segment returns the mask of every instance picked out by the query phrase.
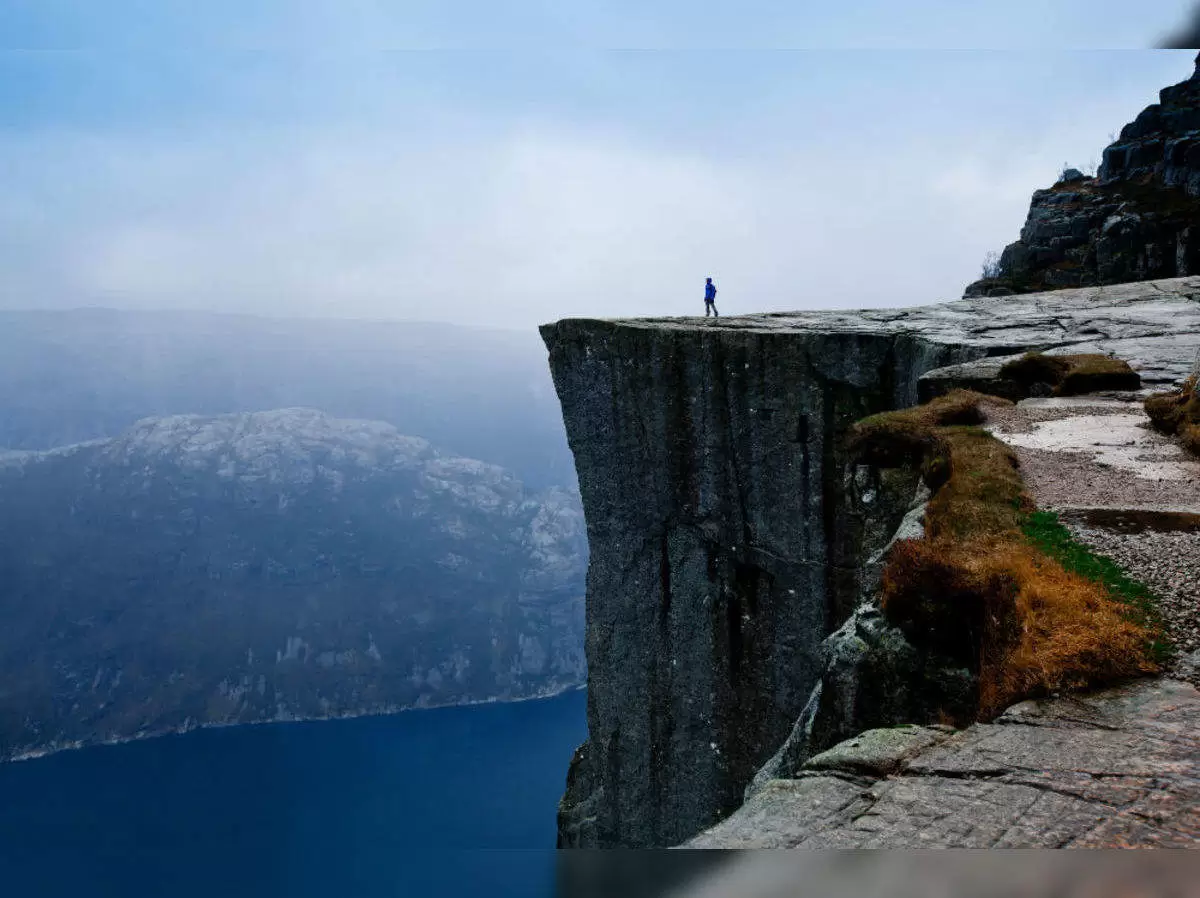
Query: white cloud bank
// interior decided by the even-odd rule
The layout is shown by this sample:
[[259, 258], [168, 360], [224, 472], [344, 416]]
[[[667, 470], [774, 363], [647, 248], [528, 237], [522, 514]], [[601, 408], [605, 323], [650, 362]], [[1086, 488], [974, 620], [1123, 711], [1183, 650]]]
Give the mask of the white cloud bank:
[[0, 306], [15, 308], [91, 305], [215, 309], [266, 314], [404, 318], [523, 327], [565, 316], [697, 313], [705, 275], [718, 280], [722, 312], [912, 304], [956, 297], [977, 272], [984, 254], [1014, 239], [1033, 189], [1048, 184], [1065, 158], [1078, 165], [1098, 155], [1105, 134], [1131, 115], [1127, 97], [1082, 108], [1053, 130], [1014, 143], [1002, 131], [926, 136], [898, 134], [889, 146], [857, 146], [853, 136], [742, 153], [710, 153], [620, 132], [526, 121], [483, 138], [428, 131], [318, 129], [103, 136], [42, 131], [0, 140], [0, 166], [12, 174], [0, 187]]

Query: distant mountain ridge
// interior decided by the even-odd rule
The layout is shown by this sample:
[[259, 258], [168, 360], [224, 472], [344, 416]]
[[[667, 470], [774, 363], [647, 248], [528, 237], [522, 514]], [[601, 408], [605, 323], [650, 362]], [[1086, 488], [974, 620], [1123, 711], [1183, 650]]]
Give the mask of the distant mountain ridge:
[[542, 346], [533, 332], [487, 330], [432, 323], [325, 319], [277, 319], [201, 312], [84, 309], [69, 311], [0, 311], [0, 449], [34, 450], [119, 435], [141, 418], [182, 414], [215, 415], [301, 406], [316, 408], [331, 416], [386, 421], [405, 433], [427, 439], [446, 451], [502, 465], [532, 487], [575, 486], [575, 476]]
[[488, 463], [443, 453], [383, 422], [333, 418], [314, 409], [289, 409], [218, 416], [185, 415], [141, 420], [121, 436], [43, 452], [0, 453], [0, 697], [0, 757], [211, 724], [330, 716], [541, 695], [583, 683], [582, 640], [586, 536], [577, 495], [559, 487], [531, 493], [512, 473]]

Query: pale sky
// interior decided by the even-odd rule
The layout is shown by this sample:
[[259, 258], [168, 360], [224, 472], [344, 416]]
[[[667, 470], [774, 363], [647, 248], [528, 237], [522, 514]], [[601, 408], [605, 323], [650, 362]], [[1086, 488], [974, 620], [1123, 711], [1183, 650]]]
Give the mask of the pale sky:
[[953, 298], [977, 275], [984, 255], [1015, 239], [1034, 189], [1049, 185], [1065, 163], [1085, 169], [1161, 87], [1188, 77], [1195, 52], [1143, 50], [1184, 17], [1186, 2], [1012, 2], [1000, 4], [870, 2], [725, 4], [605, 2], [230, 2], [0, 0], [0, 308], [191, 308], [289, 315], [420, 319], [524, 328], [563, 316], [701, 313], [704, 276], [717, 280], [723, 312], [916, 304]]

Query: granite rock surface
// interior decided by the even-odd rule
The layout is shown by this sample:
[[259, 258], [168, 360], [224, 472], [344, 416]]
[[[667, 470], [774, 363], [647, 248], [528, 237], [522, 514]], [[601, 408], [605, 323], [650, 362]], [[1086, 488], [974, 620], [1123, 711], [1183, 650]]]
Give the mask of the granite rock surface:
[[[938, 391], [971, 366], [1030, 349], [1110, 352], [1129, 360], [1149, 387], [1182, 381], [1200, 348], [1200, 277], [997, 298], [978, 298], [913, 309], [784, 313], [705, 319], [565, 320], [542, 328], [577, 467], [590, 547], [586, 639], [589, 674], [589, 740], [575, 753], [560, 813], [559, 842], [563, 846], [675, 845], [736, 811], [756, 774], [789, 739], [829, 669], [827, 639], [869, 598], [874, 558], [911, 508], [917, 478], [849, 465], [842, 443], [846, 427], [866, 414], [913, 404], [924, 390]], [[791, 756], [794, 764], [856, 730], [854, 703], [847, 721]]]
[[1140, 681], [1096, 694], [1016, 704], [993, 724], [977, 724], [957, 734], [912, 727], [872, 731], [811, 760], [796, 778], [774, 780], [729, 819], [686, 843], [689, 848], [911, 848], [1194, 847], [1200, 837], [1200, 761], [1196, 752], [1200, 712], [1200, 694], [1191, 683], [1168, 679]]

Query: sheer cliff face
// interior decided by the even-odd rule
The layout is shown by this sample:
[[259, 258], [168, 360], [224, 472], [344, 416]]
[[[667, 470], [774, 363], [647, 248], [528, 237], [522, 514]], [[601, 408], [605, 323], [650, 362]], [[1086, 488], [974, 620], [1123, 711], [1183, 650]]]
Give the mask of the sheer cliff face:
[[844, 429], [862, 415], [916, 401], [919, 377], [932, 369], [1037, 346], [1081, 345], [1143, 360], [1148, 339], [1170, 347], [1142, 371], [1147, 384], [1178, 379], [1194, 357], [1200, 338], [1178, 322], [1198, 323], [1200, 279], [1183, 279], [1131, 294], [1121, 288], [1013, 298], [1000, 303], [965, 301], [917, 310], [763, 316], [705, 320], [564, 321], [543, 328], [583, 496], [590, 548], [586, 641], [589, 675], [589, 741], [576, 752], [560, 812], [560, 844], [567, 846], [655, 846], [676, 844], [736, 809], [754, 773], [786, 739], [820, 673], [819, 642], [848, 616], [858, 598], [860, 562], [899, 521], [914, 484], [885, 484], [865, 470], [847, 471], [841, 446]]
[[1200, 273], [1200, 57], [1194, 75], [1185, 82], [1162, 89], [1159, 102], [1148, 107], [1121, 130], [1119, 138], [1104, 150], [1102, 163], [1095, 179], [1071, 170], [1053, 187], [1035, 192], [1020, 238], [1001, 253], [998, 275], [975, 282], [967, 288], [966, 296], [1002, 295], [1049, 289], [1169, 278]]
[[909, 374], [951, 359], [949, 349], [921, 353], [913, 342], [875, 333], [782, 333], [750, 328], [563, 322], [544, 331], [586, 502], [591, 552], [587, 649], [590, 664], [589, 741], [576, 761], [563, 816], [563, 843], [589, 845], [671, 845], [736, 808], [749, 778], [791, 728], [818, 673], [817, 645], [853, 602], [856, 525], [834, 512], [842, 499], [841, 448], [836, 436], [857, 417], [913, 398], [916, 385]]

